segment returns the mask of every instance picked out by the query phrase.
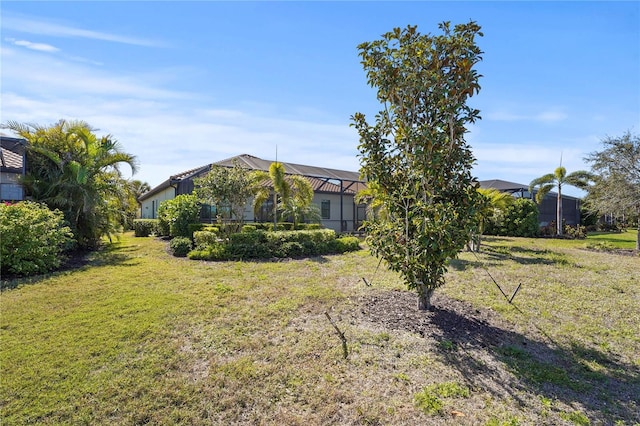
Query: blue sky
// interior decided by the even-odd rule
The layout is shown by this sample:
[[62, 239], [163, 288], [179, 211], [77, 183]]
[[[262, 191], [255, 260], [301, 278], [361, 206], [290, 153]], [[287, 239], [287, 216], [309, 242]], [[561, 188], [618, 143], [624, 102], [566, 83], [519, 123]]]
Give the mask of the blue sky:
[[142, 167], [134, 177], [155, 186], [176, 173], [243, 153], [273, 160], [276, 154], [283, 161], [358, 171], [358, 135], [349, 125], [351, 115], [362, 111], [372, 120], [379, 107], [373, 89], [368, 86], [358, 57], [357, 44], [374, 40], [394, 28], [415, 24], [422, 33], [438, 33], [437, 23], [447, 20], [454, 24], [476, 20], [485, 34], [479, 41], [485, 58], [478, 68], [482, 76], [480, 94], [470, 100], [483, 117], [466, 135], [477, 160], [474, 172], [479, 179], [503, 179], [526, 184], [558, 166], [561, 157], [568, 172], [588, 168], [582, 157], [599, 148], [603, 137], [621, 135], [628, 130], [640, 134], [640, 2], [119, 2], [1, 2], [1, 123], [10, 120], [50, 125], [61, 118], [86, 120], [102, 134], [111, 133], [128, 152], [137, 156]]

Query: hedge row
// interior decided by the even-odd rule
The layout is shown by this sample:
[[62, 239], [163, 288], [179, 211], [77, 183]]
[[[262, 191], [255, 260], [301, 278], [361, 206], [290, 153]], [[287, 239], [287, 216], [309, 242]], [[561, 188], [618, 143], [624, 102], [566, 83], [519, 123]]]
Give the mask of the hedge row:
[[232, 234], [227, 241], [220, 240], [214, 233], [204, 231], [196, 232], [194, 236], [196, 249], [188, 253], [189, 259], [206, 260], [232, 260], [297, 257], [341, 253], [360, 249], [358, 237], [346, 237], [336, 238], [335, 231], [326, 229], [311, 231], [279, 231], [273, 232], [255, 231]]
[[[136, 219], [133, 224], [134, 226], [134, 232], [136, 237], [147, 237], [151, 235], [166, 236], [170, 236], [170, 227], [166, 226], [158, 219]], [[237, 223], [217, 224], [191, 223], [187, 226], [189, 237], [193, 237], [196, 232], [205, 230], [219, 234], [228, 235], [238, 232]], [[273, 231], [274, 225], [266, 222], [262, 223], [257, 222], [243, 225], [241, 229], [242, 232], [248, 232], [261, 230], [266, 231]], [[296, 225], [295, 229], [300, 230], [317, 230], [321, 229], [319, 224], [303, 224]], [[278, 223], [276, 227], [276, 231], [294, 230], [294, 224], [285, 222], [283, 223]]]

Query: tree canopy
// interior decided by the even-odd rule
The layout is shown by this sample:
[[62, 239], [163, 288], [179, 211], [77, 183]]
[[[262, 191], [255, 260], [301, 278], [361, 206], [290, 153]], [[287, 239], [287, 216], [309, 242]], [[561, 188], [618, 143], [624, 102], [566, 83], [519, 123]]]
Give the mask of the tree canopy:
[[235, 161], [233, 167], [217, 166], [213, 166], [209, 172], [204, 176], [194, 180], [195, 192], [201, 202], [211, 204], [216, 206], [219, 213], [223, 211], [228, 206], [230, 215], [227, 219], [233, 218], [238, 224], [239, 228], [244, 221], [244, 211], [248, 200], [254, 193], [253, 182], [251, 174], [249, 171], [243, 168]]
[[61, 120], [52, 125], [24, 124], [12, 121], [2, 125], [28, 141], [27, 150], [27, 172], [23, 182], [26, 192], [33, 200], [47, 204], [50, 208], [61, 210], [69, 223], [76, 239], [80, 246], [89, 247], [95, 246], [101, 237], [117, 231], [126, 221], [128, 207], [122, 200], [128, 199], [130, 187], [120, 171], [120, 166], [124, 164], [129, 165], [133, 174], [137, 169], [137, 162], [134, 156], [123, 151], [119, 143], [110, 135], [99, 137], [95, 135], [96, 130], [84, 121], [74, 120]]
[[441, 35], [421, 34], [414, 25], [388, 32], [379, 40], [359, 44], [358, 49], [369, 84], [377, 90], [377, 97], [384, 108], [376, 115], [374, 124], [370, 124], [363, 113], [354, 114], [352, 121], [359, 134], [361, 173], [376, 189], [372, 193], [377, 205], [383, 206], [382, 214], [370, 216], [364, 225], [368, 232], [368, 242], [373, 253], [385, 259], [390, 268], [400, 272], [409, 288], [417, 290], [419, 308], [428, 309], [433, 290], [442, 285], [448, 259], [455, 256], [466, 245], [473, 230], [477, 229], [478, 185], [471, 173], [474, 158], [465, 138], [466, 126], [479, 118], [479, 111], [467, 105], [467, 99], [479, 91], [479, 73], [473, 68], [481, 59], [482, 52], [476, 43], [476, 36], [482, 36], [479, 25], [473, 22], [453, 26], [446, 22], [439, 25]]
[[[602, 140], [603, 149], [590, 154], [584, 159], [590, 163], [592, 171], [596, 177], [595, 183], [588, 193], [587, 204], [591, 210], [603, 213], [615, 213], [621, 216], [628, 215], [637, 219], [639, 234], [640, 234], [640, 136], [627, 132], [619, 137], [608, 137]], [[640, 237], [639, 235], [635, 248], [640, 251]]]

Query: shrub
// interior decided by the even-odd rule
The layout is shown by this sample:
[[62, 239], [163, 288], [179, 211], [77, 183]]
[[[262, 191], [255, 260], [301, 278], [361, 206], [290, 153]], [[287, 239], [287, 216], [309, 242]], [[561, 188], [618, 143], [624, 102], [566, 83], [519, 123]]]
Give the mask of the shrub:
[[231, 234], [227, 243], [222, 243], [214, 234], [203, 231], [195, 232], [194, 237], [197, 249], [189, 253], [189, 259], [216, 260], [232, 259], [236, 260], [277, 257], [279, 258], [308, 256], [335, 253], [342, 253], [359, 249], [359, 238], [349, 236], [336, 239], [335, 231], [328, 229], [309, 231], [285, 231], [267, 232], [259, 230], [253, 230], [249, 228], [243, 232]]
[[134, 233], [135, 237], [147, 237], [153, 234], [157, 234], [158, 232], [159, 221], [156, 219], [136, 219], [133, 221]]
[[203, 248], [197, 249], [189, 252], [187, 255], [189, 259], [198, 260], [227, 260], [230, 258], [227, 249], [227, 245], [222, 244], [217, 242]]
[[229, 258], [234, 259], [267, 258], [271, 257], [271, 253], [266, 243], [265, 233], [262, 231], [256, 231], [252, 232], [236, 233], [230, 235], [227, 251]]
[[255, 232], [257, 229], [257, 227], [253, 225], [243, 225], [241, 232], [245, 233], [250, 232]]
[[283, 258], [286, 257], [300, 257], [305, 255], [305, 247], [301, 243], [297, 242], [284, 242], [280, 247], [277, 253], [274, 253], [275, 256]]
[[170, 248], [174, 256], [179, 257], [184, 257], [191, 251], [192, 247], [192, 243], [190, 239], [186, 237], [176, 237], [171, 240], [170, 244]]
[[169, 212], [168, 214], [169, 209], [169, 205], [162, 201], [158, 207], [157, 215], [158, 213], [158, 227], [157, 229], [159, 236], [169, 236], [170, 231]]
[[586, 228], [583, 226], [578, 224], [575, 227], [570, 225], [564, 225], [564, 237], [570, 239], [585, 239], [587, 235]]
[[209, 231], [196, 231], [193, 235], [194, 244], [197, 249], [201, 249], [214, 245], [218, 243], [218, 236], [216, 233]]
[[69, 227], [65, 225], [62, 212], [58, 210], [52, 211], [44, 205], [26, 201], [15, 204], [0, 204], [0, 239], [1, 269], [2, 273], [10, 273], [22, 275], [30, 275], [47, 272], [60, 267], [63, 252], [73, 247], [74, 237]]
[[163, 235], [166, 230], [167, 223], [169, 227], [169, 236], [176, 237], [191, 237], [190, 232], [189, 225], [198, 222], [199, 214], [200, 209], [196, 195], [190, 194], [183, 194], [177, 196], [173, 199], [161, 202], [158, 210], [158, 214], [161, 224]]
[[205, 224], [201, 223], [191, 223], [189, 224], [188, 225], [188, 237], [192, 239], [195, 232], [203, 230], [205, 226]]
[[334, 240], [330, 243], [329, 247], [332, 253], [343, 253], [351, 251], [356, 251], [360, 249], [360, 241], [357, 237], [349, 236], [344, 236]]
[[539, 229], [538, 214], [538, 208], [533, 200], [519, 198], [506, 208], [503, 218], [503, 222], [499, 230], [499, 235], [519, 237], [533, 237], [537, 235]]

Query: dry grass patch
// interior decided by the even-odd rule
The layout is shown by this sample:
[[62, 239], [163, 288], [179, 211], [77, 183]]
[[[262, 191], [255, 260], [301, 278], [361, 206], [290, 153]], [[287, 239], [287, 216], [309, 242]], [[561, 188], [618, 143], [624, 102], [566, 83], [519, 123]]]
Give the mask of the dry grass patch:
[[[162, 241], [125, 235], [120, 243], [94, 257], [84, 268], [25, 281], [12, 281], [2, 294], [0, 407], [3, 424], [262, 424], [266, 425], [379, 424], [489, 425], [568, 424], [633, 424], [639, 422], [640, 367], [638, 258], [589, 251], [567, 245], [555, 246], [553, 240], [489, 239], [482, 254], [463, 253], [450, 269], [447, 285], [434, 296], [435, 311], [417, 312], [415, 295], [404, 290], [397, 277], [365, 252], [280, 262], [198, 262], [169, 257]], [[508, 293], [522, 283], [513, 305], [508, 304], [485, 272], [485, 266]], [[348, 358], [344, 359], [341, 342], [325, 310], [348, 340]]]

